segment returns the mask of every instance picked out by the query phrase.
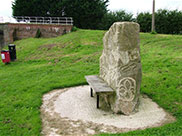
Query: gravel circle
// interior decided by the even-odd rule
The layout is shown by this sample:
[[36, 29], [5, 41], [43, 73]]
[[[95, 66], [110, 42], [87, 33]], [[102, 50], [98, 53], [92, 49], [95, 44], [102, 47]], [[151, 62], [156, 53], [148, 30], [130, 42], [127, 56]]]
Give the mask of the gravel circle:
[[147, 128], [156, 127], [169, 123], [174, 122], [176, 119], [166, 112], [161, 108], [154, 102], [146, 96], [141, 96], [140, 100], [140, 104], [139, 108], [137, 112], [129, 116], [114, 114], [111, 112], [107, 112], [96, 108], [96, 98], [90, 98], [90, 90], [89, 86], [77, 86], [79, 87], [74, 87], [57, 90], [54, 90], [44, 95], [42, 99], [43, 103], [41, 107], [42, 129], [41, 134], [47, 136], [76, 135], [91, 135], [103, 133], [121, 133], [139, 129], [143, 129]]

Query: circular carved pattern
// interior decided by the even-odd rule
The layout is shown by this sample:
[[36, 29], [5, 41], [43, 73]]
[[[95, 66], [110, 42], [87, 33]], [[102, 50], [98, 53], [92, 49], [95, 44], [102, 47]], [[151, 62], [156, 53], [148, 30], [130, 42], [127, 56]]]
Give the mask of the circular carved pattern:
[[131, 101], [135, 98], [136, 88], [136, 82], [133, 78], [129, 77], [125, 77], [127, 78], [123, 78], [119, 83], [117, 94], [119, 98], [119, 100], [126, 101]]

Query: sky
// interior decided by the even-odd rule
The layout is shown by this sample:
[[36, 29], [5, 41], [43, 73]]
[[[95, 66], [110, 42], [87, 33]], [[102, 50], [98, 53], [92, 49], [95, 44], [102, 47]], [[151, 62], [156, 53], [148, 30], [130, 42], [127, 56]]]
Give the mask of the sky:
[[[110, 0], [108, 8], [109, 10], [114, 11], [123, 9], [127, 11], [128, 12], [133, 13], [135, 15], [140, 12], [151, 12], [152, 10], [152, 1], [154, 0]], [[175, 9], [182, 10], [182, 0], [156, 0], [156, 10], [159, 9], [168, 9], [173, 10]], [[11, 17], [12, 15], [12, 11], [11, 7], [12, 3], [14, 0], [1, 0], [0, 7], [0, 17]]]

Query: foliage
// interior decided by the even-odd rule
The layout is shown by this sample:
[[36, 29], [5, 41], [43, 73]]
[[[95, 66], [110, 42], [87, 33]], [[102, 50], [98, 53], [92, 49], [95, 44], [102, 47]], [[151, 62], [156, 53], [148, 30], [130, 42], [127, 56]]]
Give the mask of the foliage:
[[75, 27], [84, 28], [94, 29], [98, 28], [98, 25], [103, 17], [106, 12], [107, 14], [107, 6], [108, 0], [27, 0], [29, 1], [21, 0], [15, 0], [15, 1], [12, 6], [13, 12], [13, 16], [68, 16], [73, 17]]
[[173, 34], [181, 34], [182, 32], [182, 11], [175, 10], [171, 11], [167, 10], [158, 10], [157, 14], [156, 15], [156, 29], [158, 33]]
[[140, 25], [140, 31], [143, 32], [150, 32], [151, 30], [152, 16], [153, 15], [148, 12], [144, 12], [146, 13], [139, 13], [136, 18], [137, 23], [141, 24]]
[[62, 16], [62, 0], [25, 0], [27, 1], [23, 0], [15, 0], [12, 5], [13, 12], [13, 16], [45, 16], [43, 17], [50, 16]]
[[119, 11], [115, 11], [113, 12], [111, 11], [105, 14], [101, 21], [100, 26], [99, 24], [99, 29], [106, 30], [108, 30], [113, 23], [116, 22], [129, 21], [131, 21], [129, 22], [134, 21], [133, 14], [129, 13], [128, 14], [125, 10], [121, 10]]
[[78, 27], [73, 26], [71, 31], [74, 32], [80, 29], [76, 28]]
[[[88, 30], [83, 30], [79, 29], [78, 31], [55, 38], [42, 38], [38, 39], [32, 38], [16, 41], [17, 53], [18, 60], [9, 65], [5, 65], [0, 61], [0, 136], [15, 136], [26, 135], [35, 136], [40, 135], [41, 129], [40, 107], [42, 102], [42, 95], [54, 89], [86, 84], [85, 75], [99, 74], [99, 58], [102, 52], [102, 38], [105, 32], [106, 31]], [[182, 136], [182, 91], [182, 71], [181, 73], [182, 65], [182, 36], [170, 35], [161, 35], [159, 34], [155, 35], [140, 33], [141, 43], [141, 52], [143, 76], [141, 89], [141, 93], [147, 95], [151, 98], [167, 111], [176, 117], [177, 121], [172, 124], [165, 125], [161, 127], [135, 131], [123, 134], [119, 134], [117, 135], [132, 136]]]
[[[181, 34], [182, 32], [182, 11], [174, 10], [172, 11], [164, 9], [165, 10], [159, 9], [155, 14], [155, 29], [157, 33], [170, 34]], [[141, 32], [150, 32], [151, 30], [151, 25], [152, 15], [148, 12], [144, 13], [139, 13], [136, 19], [138, 23], [139, 23], [141, 28]]]
[[156, 31], [152, 31], [151, 34], [157, 34], [157, 32]]
[[41, 37], [41, 33], [40, 29], [37, 29], [37, 31], [35, 37], [36, 38], [40, 38]]
[[64, 10], [66, 16], [70, 16], [73, 17], [74, 23], [75, 26], [79, 28], [86, 28], [93, 29], [97, 29], [101, 19], [102, 19], [105, 13], [107, 13], [107, 6], [108, 0], [63, 0]]

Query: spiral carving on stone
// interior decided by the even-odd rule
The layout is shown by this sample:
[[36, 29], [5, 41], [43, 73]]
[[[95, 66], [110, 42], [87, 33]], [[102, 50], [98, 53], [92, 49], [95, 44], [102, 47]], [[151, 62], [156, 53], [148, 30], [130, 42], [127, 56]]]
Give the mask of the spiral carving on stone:
[[129, 77], [125, 77], [127, 78], [123, 78], [119, 83], [118, 89], [117, 93], [119, 100], [126, 101], [133, 101], [135, 97], [136, 89], [136, 82], [133, 78]]

